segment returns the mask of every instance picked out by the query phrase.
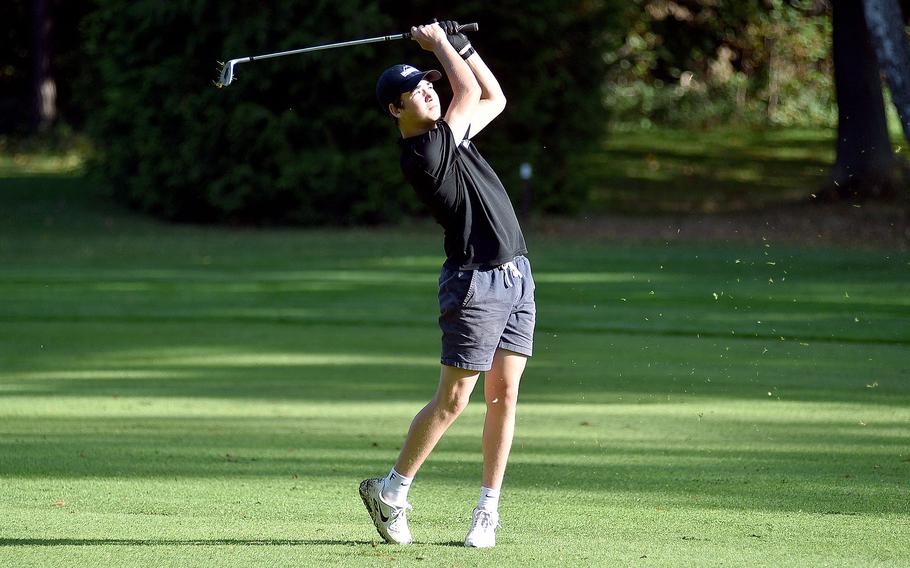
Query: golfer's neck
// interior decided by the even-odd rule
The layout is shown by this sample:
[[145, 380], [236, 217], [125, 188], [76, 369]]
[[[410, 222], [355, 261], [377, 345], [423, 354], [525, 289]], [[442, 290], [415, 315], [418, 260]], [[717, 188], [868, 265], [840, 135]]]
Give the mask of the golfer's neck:
[[399, 128], [403, 139], [405, 139], [421, 135], [437, 127], [435, 121], [431, 121], [429, 122], [423, 122], [415, 124], [409, 124], [399, 123]]

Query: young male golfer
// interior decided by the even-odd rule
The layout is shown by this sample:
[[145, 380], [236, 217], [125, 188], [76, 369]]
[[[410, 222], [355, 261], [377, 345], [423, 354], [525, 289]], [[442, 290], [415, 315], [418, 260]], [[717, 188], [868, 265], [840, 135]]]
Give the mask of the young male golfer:
[[422, 48], [435, 53], [451, 84], [453, 99], [444, 115], [432, 82], [441, 78], [439, 71], [420, 71], [408, 65], [395, 65], [380, 75], [376, 90], [379, 103], [396, 121], [401, 133], [401, 168], [408, 181], [445, 231], [444, 246], [447, 258], [440, 272], [438, 293], [442, 339], [440, 379], [434, 398], [415, 416], [394, 467], [385, 478], [367, 479], [360, 484], [360, 494], [380, 535], [389, 543], [407, 544], [413, 540], [406, 519], [408, 491], [416, 474], [444, 433], [464, 409], [481, 372], [485, 372], [484, 389], [487, 409], [483, 433], [483, 472], [481, 492], [464, 545], [474, 547], [494, 547], [500, 490], [513, 437], [519, 382], [527, 360], [531, 356], [535, 315], [534, 285], [523, 236], [505, 188], [470, 140], [504, 110], [506, 100], [496, 79], [464, 35], [457, 33], [457, 23], [448, 21], [412, 28], [412, 35]]

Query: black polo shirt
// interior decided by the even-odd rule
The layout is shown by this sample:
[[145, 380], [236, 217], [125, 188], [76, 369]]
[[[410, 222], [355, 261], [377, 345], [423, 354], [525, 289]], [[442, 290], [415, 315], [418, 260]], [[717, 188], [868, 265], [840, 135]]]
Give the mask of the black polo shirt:
[[502, 264], [512, 260], [515, 256], [527, 254], [526, 244], [508, 194], [496, 174], [467, 137], [459, 144], [455, 142], [451, 129], [441, 118], [435, 128], [424, 134], [398, 141], [401, 147], [401, 167], [405, 177], [445, 231], [444, 246], [448, 264], [462, 270], [471, 270], [485, 266]]

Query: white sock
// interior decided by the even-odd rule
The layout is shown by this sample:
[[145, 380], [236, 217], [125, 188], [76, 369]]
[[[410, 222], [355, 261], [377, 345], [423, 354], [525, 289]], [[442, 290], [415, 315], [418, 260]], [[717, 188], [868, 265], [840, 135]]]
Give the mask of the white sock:
[[498, 507], [500, 496], [500, 489], [493, 489], [485, 487], [481, 487], [480, 496], [477, 506], [478, 509], [482, 509], [491, 512], [498, 512]]
[[383, 500], [393, 505], [404, 505], [407, 501], [407, 495], [414, 477], [408, 478], [397, 472], [393, 467], [384, 480], [384, 484], [381, 493]]

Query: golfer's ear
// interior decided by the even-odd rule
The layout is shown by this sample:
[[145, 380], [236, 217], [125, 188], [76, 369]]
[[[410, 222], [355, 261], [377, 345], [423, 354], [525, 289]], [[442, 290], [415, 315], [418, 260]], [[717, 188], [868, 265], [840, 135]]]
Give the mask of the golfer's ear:
[[393, 103], [389, 103], [388, 106], [388, 110], [391, 115], [396, 118], [396, 119], [400, 117], [401, 112], [399, 108]]

